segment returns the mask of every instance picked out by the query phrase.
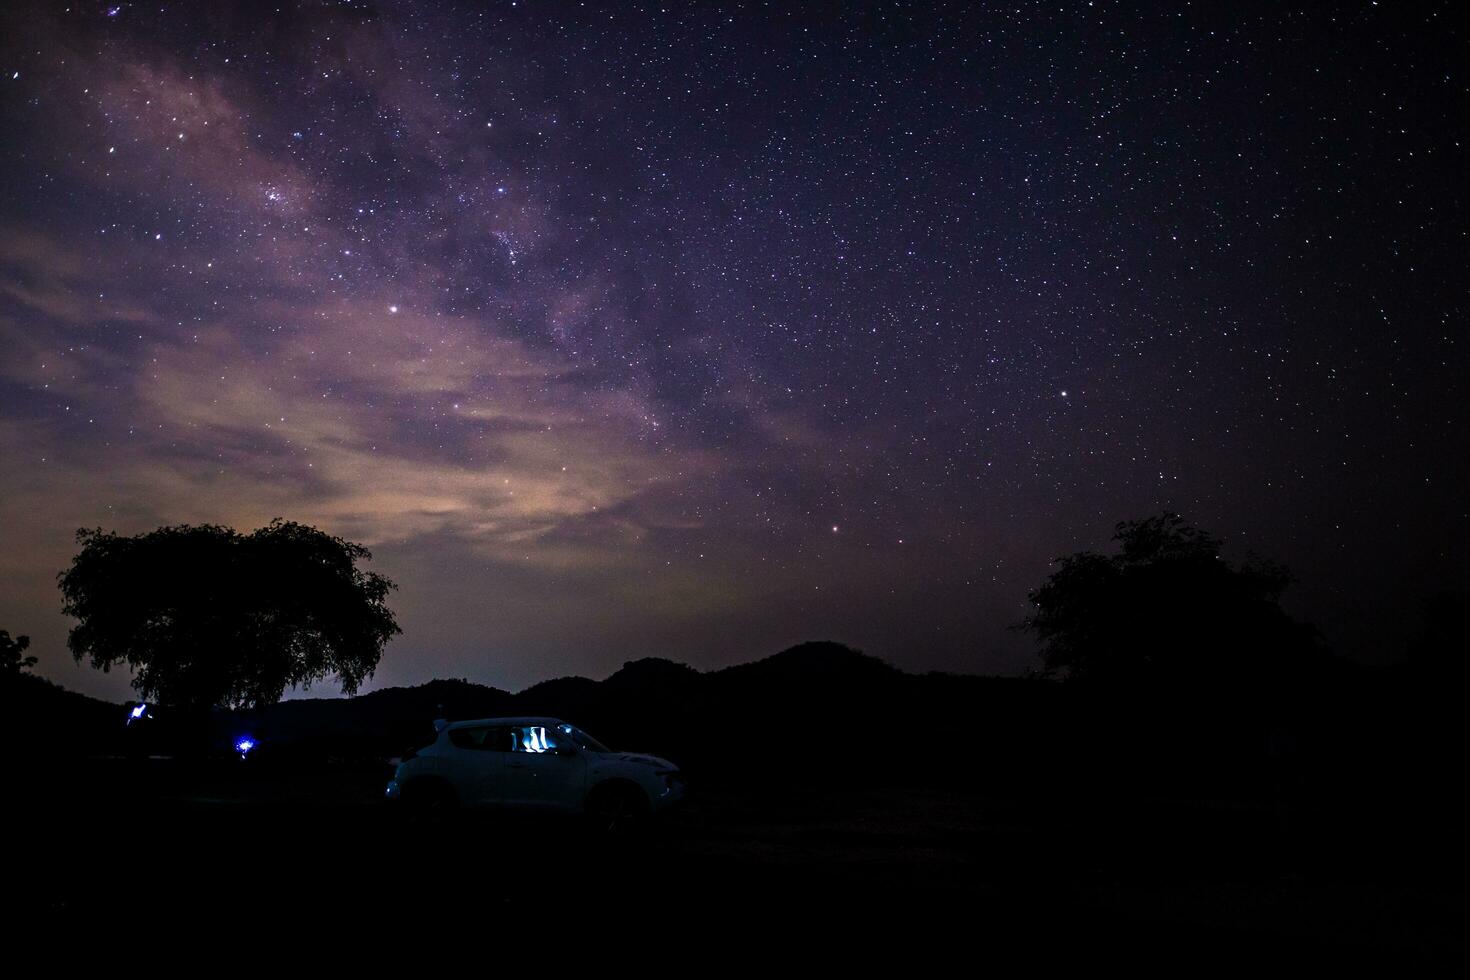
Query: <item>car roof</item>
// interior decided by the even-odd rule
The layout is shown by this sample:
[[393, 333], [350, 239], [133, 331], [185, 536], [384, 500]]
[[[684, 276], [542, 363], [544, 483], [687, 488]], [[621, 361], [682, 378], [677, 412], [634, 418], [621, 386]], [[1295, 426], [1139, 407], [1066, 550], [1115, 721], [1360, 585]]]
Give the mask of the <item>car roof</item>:
[[519, 727], [524, 726], [554, 727], [564, 723], [561, 719], [542, 716], [526, 716], [522, 717], [502, 717], [452, 721], [445, 726], [446, 730], [451, 730], [492, 725]]

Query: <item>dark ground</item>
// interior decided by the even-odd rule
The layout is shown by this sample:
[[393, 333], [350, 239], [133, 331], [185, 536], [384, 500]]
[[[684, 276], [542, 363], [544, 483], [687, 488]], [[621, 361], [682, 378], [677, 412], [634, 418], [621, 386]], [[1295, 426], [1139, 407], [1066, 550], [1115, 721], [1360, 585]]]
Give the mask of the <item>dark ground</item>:
[[958, 954], [967, 962], [1122, 963], [1185, 969], [1393, 969], [1463, 962], [1467, 956], [1459, 879], [1426, 872], [1425, 855], [1376, 852], [1369, 858], [1353, 841], [1314, 829], [1312, 815], [1288, 807], [1138, 799], [1097, 801], [1087, 822], [1064, 819], [1052, 803], [906, 788], [811, 788], [798, 778], [778, 787], [696, 786], [688, 806], [631, 840], [600, 840], [575, 823], [497, 819], [479, 813], [413, 818], [378, 800], [389, 769], [369, 764], [274, 764], [256, 760], [113, 759], [61, 760], [15, 773], [7, 920], [27, 937], [64, 934], [84, 923], [107, 922], [144, 947], [209, 932], [246, 930], [260, 944], [308, 930], [325, 937], [352, 934], [358, 951], [415, 945], [417, 936], [467, 948], [537, 930], [692, 963], [761, 956], [774, 943], [831, 960], [899, 956], [912, 967]]

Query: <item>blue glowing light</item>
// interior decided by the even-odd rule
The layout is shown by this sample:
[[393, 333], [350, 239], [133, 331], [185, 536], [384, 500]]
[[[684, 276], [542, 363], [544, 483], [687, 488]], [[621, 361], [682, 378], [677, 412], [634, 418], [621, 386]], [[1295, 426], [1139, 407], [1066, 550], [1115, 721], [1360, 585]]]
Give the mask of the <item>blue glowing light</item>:
[[147, 703], [140, 703], [130, 710], [126, 725], [130, 726], [135, 721], [145, 718], [151, 717], [148, 712], [148, 707]]
[[237, 740], [234, 746], [235, 750], [239, 753], [242, 760], [247, 756], [249, 752], [255, 748], [257, 743], [248, 736]]

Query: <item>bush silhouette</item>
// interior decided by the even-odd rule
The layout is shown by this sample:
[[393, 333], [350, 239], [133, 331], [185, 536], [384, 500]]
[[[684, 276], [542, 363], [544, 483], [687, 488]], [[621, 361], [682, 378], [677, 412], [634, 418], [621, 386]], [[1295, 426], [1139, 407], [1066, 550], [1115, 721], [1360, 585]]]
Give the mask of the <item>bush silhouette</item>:
[[79, 619], [67, 638], [74, 657], [104, 670], [123, 663], [135, 670], [134, 686], [145, 699], [195, 708], [262, 706], [278, 701], [286, 687], [306, 686], [322, 678], [335, 675], [345, 693], [353, 693], [377, 666], [385, 642], [400, 631], [385, 599], [394, 584], [379, 574], [358, 570], [356, 563], [371, 557], [367, 549], [302, 524], [278, 520], [247, 535], [215, 525], [164, 527], [136, 537], [83, 528], [76, 536], [82, 548], [59, 578], [66, 613]]

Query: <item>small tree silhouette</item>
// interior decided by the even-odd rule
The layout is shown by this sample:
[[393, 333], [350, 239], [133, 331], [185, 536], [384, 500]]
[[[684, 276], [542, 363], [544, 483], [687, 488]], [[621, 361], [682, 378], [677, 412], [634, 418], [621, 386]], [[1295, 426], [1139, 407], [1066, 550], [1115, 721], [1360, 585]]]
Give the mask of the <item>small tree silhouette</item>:
[[1167, 683], [1209, 686], [1220, 691], [1295, 677], [1315, 668], [1324, 657], [1314, 628], [1294, 621], [1280, 608], [1279, 598], [1292, 579], [1285, 566], [1252, 556], [1238, 566], [1223, 560], [1218, 539], [1167, 512], [1161, 516], [1117, 524], [1113, 538], [1120, 546], [1117, 554], [1080, 553], [1057, 559], [1058, 568], [1028, 597], [1035, 611], [1017, 627], [1034, 633], [1043, 645], [1042, 658], [1047, 672], [1089, 682], [1141, 684]]
[[395, 585], [381, 575], [357, 569], [356, 562], [372, 557], [366, 549], [303, 524], [278, 520], [247, 535], [217, 525], [173, 526], [130, 537], [96, 529], [77, 532], [81, 550], [59, 578], [65, 613], [79, 619], [67, 638], [73, 656], [105, 671], [121, 663], [135, 669], [134, 686], [145, 699], [193, 707], [258, 707], [277, 702], [287, 687], [308, 686], [318, 679], [335, 675], [345, 693], [353, 693], [375, 669], [386, 641], [401, 631], [384, 599]]
[[28, 636], [22, 635], [12, 638], [8, 631], [0, 630], [0, 675], [7, 679], [19, 676], [21, 672], [34, 666], [38, 662], [35, 656], [24, 657], [23, 653], [29, 646], [30, 641]]

